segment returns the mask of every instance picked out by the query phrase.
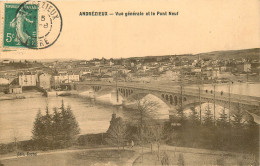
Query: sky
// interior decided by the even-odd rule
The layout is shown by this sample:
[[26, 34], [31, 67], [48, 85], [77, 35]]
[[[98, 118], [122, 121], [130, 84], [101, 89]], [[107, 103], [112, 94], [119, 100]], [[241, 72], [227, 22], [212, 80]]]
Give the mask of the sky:
[[[260, 44], [260, 0], [254, 0], [215, 0], [123, 0], [84, 0], [64, 1], [52, 1], [60, 11], [63, 21], [62, 31], [59, 38], [53, 45], [48, 48], [39, 50], [35, 50], [27, 48], [3, 48], [2, 43], [3, 39], [1, 34], [0, 49], [0, 58], [25, 59], [55, 59], [64, 58], [85, 59], [87, 60], [95, 58], [119, 58], [149, 56], [183, 54], [189, 53], [193, 54], [221, 50], [233, 50], [253, 48], [259, 48]], [[137, 12], [141, 11], [145, 13], [149, 11], [157, 12], [158, 11], [162, 12], [167, 11], [178, 12], [178, 16], [131, 16], [127, 17], [123, 16], [79, 16], [79, 12], [85, 12], [87, 11], [106, 11], [109, 13], [134, 11]], [[4, 15], [1, 11], [0, 16], [1, 20], [0, 29], [3, 30], [2, 23], [4, 19]], [[3, 0], [0, 7], [3, 12]], [[7, 49], [12, 51], [2, 51]]]

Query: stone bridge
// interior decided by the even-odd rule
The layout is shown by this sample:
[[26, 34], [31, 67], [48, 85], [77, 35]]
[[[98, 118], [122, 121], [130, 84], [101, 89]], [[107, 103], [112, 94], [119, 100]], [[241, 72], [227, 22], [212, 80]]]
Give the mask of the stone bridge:
[[106, 94], [113, 91], [118, 93], [118, 95], [122, 96], [125, 101], [131, 101], [135, 99], [140, 99], [149, 94], [152, 94], [160, 99], [170, 107], [170, 110], [175, 110], [181, 107], [184, 109], [197, 106], [204, 103], [210, 103], [221, 106], [226, 108], [230, 108], [231, 112], [237, 110], [238, 106], [243, 110], [253, 110], [260, 109], [260, 97], [257, 97], [241, 95], [224, 93], [216, 91], [215, 94], [211, 91], [206, 92], [205, 90], [199, 90], [199, 88], [190, 88], [186, 86], [182, 88], [179, 86], [169, 86], [155, 85], [147, 83], [148, 84], [134, 83], [125, 83], [119, 82], [116, 86], [116, 83], [90, 82], [78, 82], [75, 86], [78, 91], [83, 91], [92, 89], [95, 93], [96, 97]]

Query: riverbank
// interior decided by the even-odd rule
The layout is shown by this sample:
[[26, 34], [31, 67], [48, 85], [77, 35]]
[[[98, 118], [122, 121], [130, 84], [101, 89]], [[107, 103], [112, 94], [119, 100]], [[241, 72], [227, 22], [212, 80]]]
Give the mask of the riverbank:
[[12, 100], [21, 99], [25, 99], [25, 96], [22, 94], [5, 94], [0, 96], [0, 101], [5, 100]]
[[21, 94], [1, 94], [0, 97], [0, 101], [7, 100], [13, 100], [20, 99], [31, 98], [35, 98], [43, 96], [43, 93], [42, 92], [38, 92], [32, 91], [34, 92], [28, 91], [30, 92], [25, 92]]
[[62, 96], [67, 96], [76, 95], [79, 93], [75, 90], [71, 90], [67, 91], [47, 91], [46, 94], [47, 97], [51, 97]]

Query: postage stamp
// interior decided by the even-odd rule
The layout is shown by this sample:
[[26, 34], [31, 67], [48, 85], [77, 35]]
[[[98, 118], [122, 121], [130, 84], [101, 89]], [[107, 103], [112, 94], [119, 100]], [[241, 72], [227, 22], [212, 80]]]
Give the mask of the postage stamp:
[[60, 12], [56, 6], [52, 2], [46, 1], [27, 1], [23, 3], [6, 3], [4, 6], [4, 26], [3, 43], [3, 47], [25, 47], [35, 49], [39, 49], [48, 48], [56, 42], [60, 35], [62, 28], [62, 18]]

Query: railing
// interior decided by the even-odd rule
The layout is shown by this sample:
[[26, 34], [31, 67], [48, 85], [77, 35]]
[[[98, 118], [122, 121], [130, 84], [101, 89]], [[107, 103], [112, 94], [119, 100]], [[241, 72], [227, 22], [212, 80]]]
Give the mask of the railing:
[[[181, 93], [181, 89], [180, 86], [170, 86], [160, 85], [160, 86], [138, 83], [132, 83], [118, 82], [117, 85], [118, 88], [129, 88], [143, 90], [148, 90], [158, 91], [164, 93]], [[231, 94], [230, 97], [230, 101], [233, 102], [238, 103], [251, 105], [260, 106], [260, 97], [249, 96], [245, 95]], [[182, 94], [197, 97], [199, 96], [199, 90], [194, 88], [192, 88], [184, 87], [183, 90]], [[225, 93], [221, 94], [221, 92], [216, 91], [215, 94], [215, 98], [216, 100], [225, 101], [229, 101], [229, 97], [228, 93]], [[78, 84], [107, 86], [115, 86], [115, 83], [93, 82], [80, 82]], [[206, 94], [205, 90], [200, 90], [200, 94], [201, 98], [214, 99], [214, 92], [211, 93], [209, 90]]]

